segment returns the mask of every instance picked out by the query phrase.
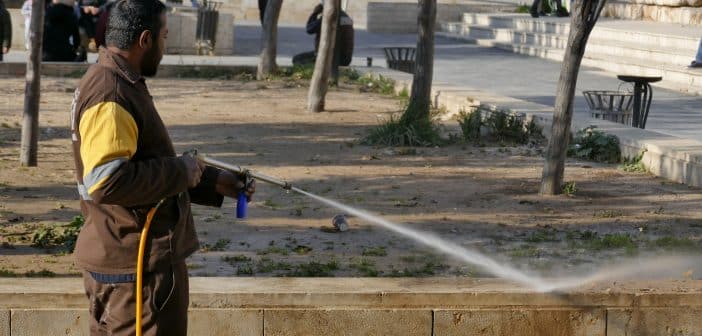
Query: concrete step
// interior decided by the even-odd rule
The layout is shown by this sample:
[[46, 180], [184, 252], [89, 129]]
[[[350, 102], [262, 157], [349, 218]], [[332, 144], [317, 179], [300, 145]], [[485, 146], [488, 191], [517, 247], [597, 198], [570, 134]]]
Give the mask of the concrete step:
[[[619, 22], [614, 20], [600, 19], [591, 36], [592, 40], [624, 41], [636, 44], [641, 47], [661, 48], [688, 51], [692, 56], [696, 52], [699, 40], [699, 35], [692, 36], [688, 33], [683, 34], [682, 32], [689, 32], [693, 27], [682, 27], [678, 29], [670, 25], [661, 25], [660, 29], [654, 24], [632, 23], [636, 29], [625, 29]], [[568, 18], [562, 18], [544, 17], [535, 19], [523, 14], [502, 14], [498, 15], [492, 14], [464, 13], [462, 23], [468, 26], [478, 26], [494, 28], [510, 29], [520, 31], [545, 34], [555, 34], [567, 37], [570, 28], [570, 22]], [[647, 26], [645, 30], [639, 29], [641, 25]], [[666, 33], [662, 33], [663, 27]]]
[[[587, 52], [618, 57], [628, 57], [632, 59], [637, 59], [637, 64], [662, 63], [668, 63], [672, 65], [683, 67], [688, 65], [693, 57], [694, 52], [684, 49], [653, 47], [643, 47], [636, 42], [611, 40], [595, 35], [588, 41]], [[496, 42], [522, 44], [548, 48], [565, 49], [569, 40], [566, 34], [552, 34], [513, 30], [506, 28], [495, 28], [457, 23], [450, 23], [445, 25], [444, 31], [457, 32], [473, 39], [492, 39]]]
[[[618, 74], [628, 73], [633, 74], [664, 76], [664, 80], [656, 86], [694, 94], [702, 94], [702, 71], [693, 70], [686, 67], [693, 58], [697, 50], [699, 36], [694, 27], [679, 27], [672, 25], [615, 20], [601, 20], [591, 34], [582, 64]], [[535, 19], [523, 14], [487, 14], [465, 13], [461, 22], [452, 22], [441, 24], [441, 29], [446, 37], [526, 55], [561, 61], [566, 48], [570, 24], [569, 19], [548, 17]]]
[[[662, 76], [663, 80], [652, 85], [659, 87], [697, 95], [702, 95], [702, 71], [688, 69], [684, 67], [676, 66], [665, 63], [656, 63], [652, 62], [644, 66], [636, 63], [639, 59], [634, 59], [627, 57], [614, 57], [613, 56], [589, 52], [583, 58], [582, 65], [601, 69], [614, 74], [635, 74], [645, 76]], [[492, 47], [517, 53], [532, 56], [558, 61], [562, 61], [564, 56], [564, 50], [560, 49], [537, 47], [529, 45], [493, 42]], [[486, 41], [481, 41], [480, 45], [488, 45]]]
[[[641, 60], [623, 56], [617, 57], [588, 50], [583, 59], [582, 65], [601, 69], [616, 74], [637, 74], [651, 76], [663, 76], [663, 81], [654, 84], [654, 86], [692, 94], [702, 95], [702, 71], [694, 69], [689, 69], [683, 66], [672, 65], [668, 62], [650, 62], [645, 65], [638, 64]], [[515, 53], [562, 62], [564, 55], [564, 49], [556, 48], [540, 47], [526, 44], [499, 42], [492, 39], [479, 39], [458, 33], [444, 32], [438, 32], [438, 36], [455, 40], [503, 50]]]

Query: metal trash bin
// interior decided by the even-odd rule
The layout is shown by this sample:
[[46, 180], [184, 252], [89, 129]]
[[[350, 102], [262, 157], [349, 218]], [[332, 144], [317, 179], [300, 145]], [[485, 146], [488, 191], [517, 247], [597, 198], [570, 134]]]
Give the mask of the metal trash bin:
[[222, 3], [212, 1], [204, 0], [199, 4], [196, 31], [196, 47], [198, 55], [208, 55], [213, 56], [216, 44], [216, 37], [218, 28], [219, 12]]
[[589, 106], [593, 118], [610, 121], [632, 126], [633, 104], [633, 98], [634, 94], [630, 92], [616, 91], [582, 91]]
[[414, 73], [416, 65], [416, 48], [412, 47], [387, 47], [383, 48], [385, 53], [388, 68], [405, 72], [410, 73]]

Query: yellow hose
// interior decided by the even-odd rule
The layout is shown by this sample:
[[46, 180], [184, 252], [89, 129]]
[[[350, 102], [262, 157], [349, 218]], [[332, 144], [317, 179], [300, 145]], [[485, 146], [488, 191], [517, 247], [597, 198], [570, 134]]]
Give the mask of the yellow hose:
[[139, 243], [137, 264], [136, 277], [136, 336], [142, 336], [142, 318], [143, 306], [142, 308], [143, 300], [143, 262], [147, 238], [149, 229], [154, 216], [161, 203], [160, 201], [159, 204], [151, 209], [148, 213], [141, 234]]

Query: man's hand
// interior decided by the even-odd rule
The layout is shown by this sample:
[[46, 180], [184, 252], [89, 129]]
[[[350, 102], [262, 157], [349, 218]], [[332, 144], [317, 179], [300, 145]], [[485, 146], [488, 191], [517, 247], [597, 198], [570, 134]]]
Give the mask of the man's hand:
[[233, 173], [228, 171], [222, 171], [219, 175], [216, 186], [216, 192], [226, 197], [237, 198], [239, 193], [243, 191], [247, 197], [248, 201], [251, 201], [252, 196], [255, 192], [256, 188], [255, 180], [251, 180], [248, 186], [246, 184], [245, 177]]
[[3, 47], [2, 49], [2, 53], [5, 54], [7, 54], [9, 51], [9, 47]]
[[178, 158], [186, 165], [188, 184], [188, 188], [193, 188], [197, 186], [200, 182], [201, 177], [203, 172], [205, 168], [205, 164], [199, 160], [189, 155], [183, 155]]

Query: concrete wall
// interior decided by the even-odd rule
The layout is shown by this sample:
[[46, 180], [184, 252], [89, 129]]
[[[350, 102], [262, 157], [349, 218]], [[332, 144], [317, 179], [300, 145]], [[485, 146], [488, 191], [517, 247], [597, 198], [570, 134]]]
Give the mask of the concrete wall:
[[[492, 279], [446, 278], [405, 279], [363, 278], [193, 278], [191, 282], [191, 301], [188, 335], [226, 335], [333, 335], [426, 336], [430, 335], [483, 336], [554, 336], [663, 335], [702, 336], [702, 281], [618, 283], [613, 291], [610, 284], [554, 294], [532, 292], [509, 283]], [[88, 335], [87, 301], [83, 292], [81, 280], [76, 278], [51, 279], [0, 279], [0, 336], [49, 335]]]
[[[416, 13], [404, 11], [406, 7], [413, 8], [417, 7], [417, 0], [342, 0], [342, 6], [345, 6], [347, 13], [353, 18], [356, 27], [364, 29], [371, 26], [370, 21], [379, 17], [386, 20], [391, 18], [400, 17], [407, 17], [412, 21], [412, 25], [416, 25]], [[285, 24], [295, 24], [300, 25], [306, 23], [308, 17], [314, 7], [319, 4], [319, 0], [295, 0], [291, 1], [284, 1], [281, 12], [280, 23]], [[234, 15], [236, 20], [255, 21], [259, 20], [258, 0], [223, 0], [224, 4], [223, 9]], [[465, 5], [472, 2], [473, 7], [477, 1], [463, 0], [438, 0], [439, 8], [443, 5], [453, 6], [456, 5]], [[387, 4], [389, 7], [382, 7], [384, 11], [379, 15], [373, 15], [372, 4]], [[454, 12], [451, 17], [459, 18], [462, 12]], [[451, 7], [458, 11], [460, 7]], [[377, 26], [379, 22], [373, 23]], [[484, 1], [486, 4], [490, 1]]]
[[[166, 44], [166, 54], [184, 54], [191, 55], [196, 54], [196, 40], [197, 12], [193, 11], [176, 11], [168, 14], [169, 35]], [[217, 32], [215, 50], [215, 55], [231, 55], [235, 53], [234, 38], [234, 19], [233, 15], [225, 13], [220, 13], [219, 18], [219, 24]]]
[[12, 49], [17, 50], [25, 50], [24, 42], [25, 44], [24, 33], [25, 26], [24, 23], [24, 18], [21, 14], [19, 9], [8, 9], [11, 16], [12, 24], [13, 28], [12, 41]]

